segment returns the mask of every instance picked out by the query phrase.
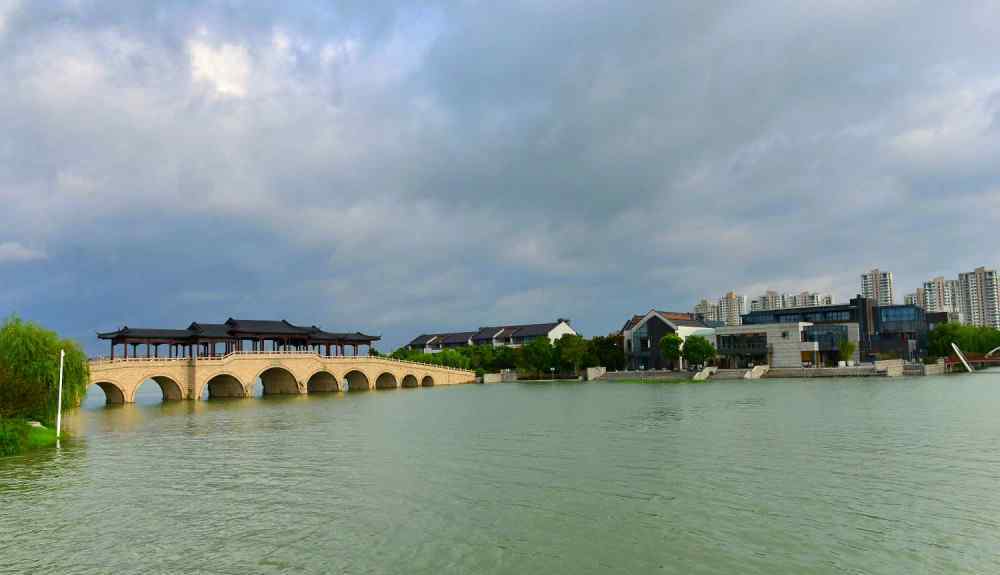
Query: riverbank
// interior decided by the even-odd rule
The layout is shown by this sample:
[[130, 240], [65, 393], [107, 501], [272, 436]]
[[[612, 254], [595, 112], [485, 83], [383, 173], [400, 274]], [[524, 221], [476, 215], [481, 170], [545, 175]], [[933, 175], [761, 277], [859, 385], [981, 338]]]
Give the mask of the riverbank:
[[56, 445], [56, 434], [54, 429], [33, 426], [25, 420], [9, 419], [0, 419], [0, 457], [20, 454], [37, 449], [50, 447]]

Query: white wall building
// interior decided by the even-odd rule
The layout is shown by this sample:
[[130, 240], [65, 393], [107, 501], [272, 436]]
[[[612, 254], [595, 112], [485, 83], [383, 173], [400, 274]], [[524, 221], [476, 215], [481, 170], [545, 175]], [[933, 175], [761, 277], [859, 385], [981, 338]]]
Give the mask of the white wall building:
[[961, 303], [960, 284], [959, 280], [947, 280], [943, 277], [939, 276], [923, 283], [923, 287], [917, 289], [917, 296], [920, 301], [919, 305], [929, 312], [961, 312]]
[[959, 295], [961, 302], [963, 318], [966, 323], [977, 326], [987, 326], [1000, 329], [1000, 287], [996, 270], [979, 267], [973, 271], [959, 274]]
[[730, 292], [718, 300], [718, 321], [722, 321], [728, 326], [741, 325], [742, 321], [742, 315], [748, 313], [748, 302], [746, 296], [737, 294], [734, 292]]
[[894, 289], [892, 272], [882, 271], [876, 268], [861, 275], [861, 295], [866, 298], [873, 300], [877, 306], [886, 306], [894, 304]]

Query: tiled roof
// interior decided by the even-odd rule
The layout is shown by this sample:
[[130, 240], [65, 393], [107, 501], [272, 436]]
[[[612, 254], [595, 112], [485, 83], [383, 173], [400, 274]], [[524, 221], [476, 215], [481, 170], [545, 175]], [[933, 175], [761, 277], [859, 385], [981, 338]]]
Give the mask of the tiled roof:
[[102, 339], [112, 339], [118, 337], [128, 337], [142, 339], [184, 339], [189, 338], [192, 334], [188, 330], [166, 329], [136, 328], [130, 328], [124, 325], [122, 328], [113, 332], [99, 333], [98, 337]]
[[225, 338], [230, 337], [230, 327], [226, 324], [209, 324], [194, 322], [189, 326], [188, 331], [197, 333], [198, 336], [212, 338]]
[[285, 320], [276, 321], [270, 320], [240, 320], [229, 318], [225, 323], [229, 327], [230, 331], [242, 333], [276, 334], [291, 335], [303, 335], [309, 332], [311, 328], [305, 328], [293, 325]]
[[292, 336], [301, 339], [326, 342], [345, 342], [368, 343], [380, 340], [380, 337], [367, 335], [359, 332], [347, 333], [338, 333], [326, 332], [315, 326], [303, 327], [294, 325], [284, 320], [279, 321], [261, 320], [236, 320], [231, 318], [222, 324], [192, 323], [186, 330], [130, 328], [126, 326], [116, 331], [97, 334], [100, 339], [119, 339], [123, 338], [140, 339], [196, 340], [217, 339], [226, 339], [244, 336], [259, 336], [267, 338], [271, 336]]

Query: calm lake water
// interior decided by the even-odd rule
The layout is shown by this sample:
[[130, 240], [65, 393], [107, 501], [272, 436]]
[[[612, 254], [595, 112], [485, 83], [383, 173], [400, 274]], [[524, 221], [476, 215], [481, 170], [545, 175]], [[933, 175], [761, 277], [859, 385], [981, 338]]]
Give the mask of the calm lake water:
[[161, 403], [154, 386], [133, 406], [104, 408], [100, 391], [67, 420], [76, 438], [58, 451], [0, 460], [0, 573], [570, 573], [1000, 573], [1000, 373], [942, 378], [879, 380], [716, 382], [704, 384], [513, 384], [369, 392], [308, 397]]

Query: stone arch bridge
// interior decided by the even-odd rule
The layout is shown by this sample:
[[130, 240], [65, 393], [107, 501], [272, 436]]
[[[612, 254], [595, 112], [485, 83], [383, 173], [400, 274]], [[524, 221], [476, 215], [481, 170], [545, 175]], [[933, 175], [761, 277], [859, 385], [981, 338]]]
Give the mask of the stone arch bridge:
[[305, 351], [279, 351], [275, 352], [236, 352], [213, 358], [141, 358], [95, 359], [90, 361], [90, 383], [97, 385], [104, 391], [108, 404], [134, 403], [136, 391], [146, 380], [153, 380], [160, 386], [164, 400], [202, 399], [206, 392], [209, 398], [239, 398], [252, 397], [256, 383], [261, 380], [264, 395], [301, 394], [322, 392], [424, 387], [470, 383], [475, 382], [475, 374], [470, 371], [372, 356], [327, 356]]

